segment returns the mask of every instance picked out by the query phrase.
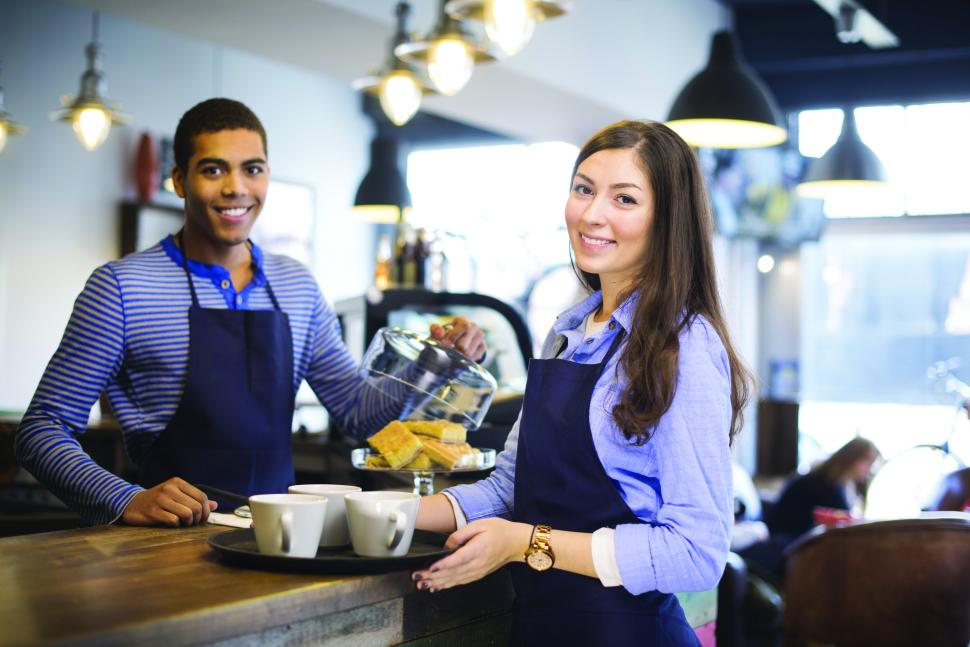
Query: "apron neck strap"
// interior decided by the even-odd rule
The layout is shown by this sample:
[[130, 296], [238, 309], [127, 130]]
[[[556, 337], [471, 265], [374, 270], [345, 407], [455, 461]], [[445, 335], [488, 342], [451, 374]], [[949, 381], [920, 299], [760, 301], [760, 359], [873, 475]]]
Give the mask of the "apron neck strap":
[[625, 336], [625, 331], [621, 326], [602, 361], [604, 367], [618, 350]]
[[183, 236], [183, 230], [180, 229], [178, 233], [178, 240], [182, 258], [182, 266], [185, 273], [190, 290], [193, 307], [199, 307], [199, 304], [193, 282], [187, 264], [187, 254]]
[[269, 281], [267, 277], [266, 279], [265, 286], [276, 311], [282, 312], [282, 308], [281, 308], [273, 290]]
[[[180, 229], [178, 233], [178, 241], [182, 258], [182, 266], [186, 276], [189, 285], [193, 306], [199, 307], [199, 304], [194, 286], [187, 263], [187, 255], [183, 235], [183, 230]], [[267, 277], [266, 282], [266, 289], [276, 311], [283, 312]], [[246, 239], [250, 246], [252, 246], [251, 240]]]

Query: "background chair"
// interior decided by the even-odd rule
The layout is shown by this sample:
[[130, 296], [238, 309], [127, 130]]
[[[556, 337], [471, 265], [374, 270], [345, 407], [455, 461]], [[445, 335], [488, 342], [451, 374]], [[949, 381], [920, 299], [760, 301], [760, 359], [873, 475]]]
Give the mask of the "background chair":
[[928, 505], [926, 509], [940, 511], [963, 511], [970, 503], [970, 468], [963, 468], [947, 475], [941, 482], [933, 498]]
[[965, 647], [970, 639], [970, 515], [961, 513], [929, 513], [919, 518], [865, 523], [826, 530], [819, 529], [797, 541], [786, 552], [786, 605], [784, 627], [786, 645], [797, 645], [807, 640], [847, 647], [866, 645], [958, 645]]

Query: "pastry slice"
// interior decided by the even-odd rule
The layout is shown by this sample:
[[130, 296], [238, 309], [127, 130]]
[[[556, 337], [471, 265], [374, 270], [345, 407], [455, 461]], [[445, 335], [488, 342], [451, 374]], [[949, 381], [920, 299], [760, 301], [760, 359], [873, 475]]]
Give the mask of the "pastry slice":
[[411, 470], [429, 470], [432, 466], [432, 462], [426, 453], [425, 454], [422, 450], [413, 460], [404, 466], [404, 469]]
[[445, 443], [433, 438], [423, 436], [419, 439], [423, 445], [424, 451], [433, 462], [447, 469], [453, 469], [461, 463], [463, 457], [472, 454], [475, 450], [466, 443]]
[[390, 467], [388, 463], [382, 456], [375, 454], [370, 454], [365, 457], [365, 463], [366, 467], [373, 468], [381, 468], [386, 469]]
[[460, 443], [465, 442], [467, 430], [459, 424], [445, 420], [429, 420], [425, 421], [404, 421], [405, 426], [414, 433], [419, 435], [432, 437], [447, 443]]
[[422, 449], [421, 441], [399, 421], [394, 420], [378, 432], [367, 439], [368, 444], [382, 456], [388, 463], [391, 469], [399, 469], [413, 460]]

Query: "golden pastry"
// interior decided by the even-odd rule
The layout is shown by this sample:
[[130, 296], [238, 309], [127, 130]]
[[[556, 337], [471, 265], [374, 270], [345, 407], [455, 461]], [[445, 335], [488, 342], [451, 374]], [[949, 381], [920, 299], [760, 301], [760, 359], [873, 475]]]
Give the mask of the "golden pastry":
[[388, 463], [391, 469], [399, 469], [416, 458], [422, 447], [421, 441], [399, 421], [394, 420], [378, 432], [367, 439], [368, 444], [382, 456]]
[[432, 466], [432, 462], [428, 455], [422, 451], [410, 462], [404, 466], [404, 469], [411, 470], [429, 470]]
[[425, 421], [405, 421], [404, 424], [412, 432], [419, 435], [432, 437], [447, 443], [461, 443], [465, 441], [467, 431], [464, 427], [457, 423], [444, 420], [427, 420]]
[[381, 468], [385, 469], [390, 467], [388, 463], [382, 456], [376, 454], [372, 454], [365, 457], [365, 465], [369, 468]]
[[466, 443], [445, 443], [433, 438], [422, 436], [420, 439], [424, 449], [424, 453], [428, 455], [433, 462], [447, 469], [453, 469], [461, 462], [463, 457], [474, 453], [475, 450]]

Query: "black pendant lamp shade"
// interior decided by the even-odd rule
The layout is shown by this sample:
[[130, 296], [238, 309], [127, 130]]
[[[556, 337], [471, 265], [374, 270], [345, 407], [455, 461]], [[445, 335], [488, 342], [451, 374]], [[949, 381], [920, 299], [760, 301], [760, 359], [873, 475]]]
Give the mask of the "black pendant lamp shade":
[[778, 107], [764, 84], [742, 60], [732, 34], [726, 30], [714, 34], [707, 66], [691, 79], [676, 98], [670, 112], [667, 124], [692, 146], [720, 148], [749, 148], [773, 146], [784, 142], [787, 138]]
[[412, 199], [400, 166], [401, 154], [398, 140], [388, 135], [379, 133], [371, 142], [371, 152], [370, 167], [360, 184], [354, 200], [354, 212], [370, 222], [397, 223], [404, 209], [412, 207]]
[[884, 166], [875, 153], [863, 143], [859, 136], [853, 110], [845, 108], [842, 129], [838, 139], [827, 152], [810, 166], [804, 180], [797, 187], [798, 194], [805, 197], [824, 199], [835, 194], [850, 191], [881, 189], [886, 186], [887, 178]]

